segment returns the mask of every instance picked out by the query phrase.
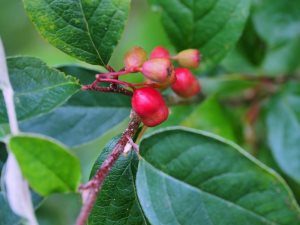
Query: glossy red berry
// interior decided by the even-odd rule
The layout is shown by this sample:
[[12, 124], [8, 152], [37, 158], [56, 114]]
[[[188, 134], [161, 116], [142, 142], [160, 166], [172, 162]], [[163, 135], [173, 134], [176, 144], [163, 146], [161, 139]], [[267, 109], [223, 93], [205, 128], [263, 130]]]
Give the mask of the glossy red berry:
[[150, 55], [150, 59], [159, 58], [165, 58], [169, 59], [170, 58], [170, 54], [168, 50], [163, 47], [159, 46], [155, 48], [154, 48]]
[[132, 49], [127, 52], [124, 58], [124, 62], [125, 68], [127, 71], [132, 71], [132, 72], [136, 70], [143, 65], [143, 64], [147, 59], [147, 54], [143, 48], [139, 47], [133, 47]]
[[180, 66], [190, 68], [196, 68], [199, 66], [201, 58], [200, 56], [200, 52], [196, 49], [188, 49], [180, 52], [173, 58], [176, 60], [177, 60]]
[[197, 79], [188, 69], [184, 68], [176, 68], [175, 71], [176, 78], [176, 82], [172, 85], [172, 90], [177, 94], [182, 97], [186, 98], [191, 97], [198, 94], [201, 90], [201, 87]]
[[147, 126], [152, 127], [158, 125], [163, 122], [168, 118], [169, 112], [168, 108], [160, 92], [150, 87], [146, 87], [144, 88], [136, 89], [133, 94], [132, 101], [131, 100], [133, 110], [141, 117], [143, 123]]
[[151, 81], [163, 83], [174, 76], [174, 68], [170, 60], [165, 58], [154, 58], [156, 59], [151, 59], [145, 62], [142, 67], [141, 70], [145, 77], [151, 80]]

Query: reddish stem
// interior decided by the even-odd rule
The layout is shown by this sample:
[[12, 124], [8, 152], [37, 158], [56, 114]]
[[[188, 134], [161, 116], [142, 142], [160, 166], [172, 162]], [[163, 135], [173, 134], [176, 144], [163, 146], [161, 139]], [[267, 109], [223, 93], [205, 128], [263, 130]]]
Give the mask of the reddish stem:
[[84, 203], [75, 225], [85, 225], [86, 222], [97, 198], [97, 195], [101, 189], [103, 183], [105, 179], [112, 167], [124, 150], [125, 147], [128, 142], [128, 137], [133, 138], [137, 131], [141, 122], [140, 118], [133, 112], [131, 114], [131, 119], [129, 123], [128, 127], [124, 132], [111, 153], [106, 159], [98, 170], [93, 178], [89, 183], [86, 187], [88, 192], [88, 195]]
[[88, 90], [102, 92], [103, 92], [120, 93], [128, 96], [132, 96], [133, 93], [130, 91], [124, 88], [117, 86], [103, 87], [95, 86], [92, 84], [90, 85], [86, 85], [82, 86], [82, 90]]
[[135, 88], [133, 84], [127, 82], [114, 79], [110, 78], [103, 78], [97, 77], [97, 81], [100, 82], [108, 82], [110, 83], [124, 85], [122, 86], [128, 87], [134, 90]]

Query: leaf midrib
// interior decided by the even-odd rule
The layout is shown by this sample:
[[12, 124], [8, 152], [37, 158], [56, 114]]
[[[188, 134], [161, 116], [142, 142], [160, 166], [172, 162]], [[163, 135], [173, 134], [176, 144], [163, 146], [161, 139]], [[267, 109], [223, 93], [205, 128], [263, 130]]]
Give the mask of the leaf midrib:
[[[53, 9], [48, 2], [44, 0], [47, 5], [52, 11], [53, 12], [60, 18], [64, 20], [67, 24], [77, 29], [82, 31], [88, 35], [88, 39], [89, 38], [94, 50], [97, 55], [99, 59], [101, 64], [104, 65], [106, 65], [105, 64], [97, 48], [91, 35], [89, 25], [86, 18], [85, 13], [84, 13], [81, 0], [78, 0], [78, 2], [82, 15], [83, 21], [86, 27], [86, 31], [83, 30], [79, 28], [74, 26], [69, 23], [60, 15], [54, 10]], [[81, 48], [79, 48], [67, 43], [63, 40], [60, 39], [60, 41], [64, 42], [67, 45], [73, 47], [71, 48], [76, 48], [89, 54], [94, 55], [94, 53], [89, 52]]]
[[[81, 11], [83, 16], [83, 20], [86, 26], [87, 32], [87, 34], [93, 46], [93, 47], [97, 54], [99, 59], [100, 59], [102, 65], [106, 65], [105, 64], [97, 48], [96, 47], [95, 43], [92, 36], [91, 35], [91, 34], [88, 22], [85, 14], [83, 8], [82, 4], [82, 0], [78, 0], [78, 1], [80, 8]], [[99, 4], [103, 3], [102, 2], [102, 0], [101, 0]]]

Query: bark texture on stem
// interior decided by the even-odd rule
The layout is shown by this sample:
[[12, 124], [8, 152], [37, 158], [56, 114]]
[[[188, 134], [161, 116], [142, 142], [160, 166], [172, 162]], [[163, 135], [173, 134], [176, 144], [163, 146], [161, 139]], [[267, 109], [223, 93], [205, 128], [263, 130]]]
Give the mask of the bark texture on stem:
[[76, 225], [85, 225], [88, 218], [96, 200], [99, 192], [105, 179], [112, 167], [124, 150], [125, 147], [128, 142], [128, 137], [133, 138], [137, 131], [141, 123], [140, 118], [132, 111], [131, 115], [131, 119], [126, 130], [125, 130], [111, 153], [102, 164], [91, 181], [88, 182], [87, 185], [82, 187], [86, 193], [86, 196], [84, 200], [83, 206], [79, 215], [76, 222]]
[[118, 93], [123, 94], [128, 96], [132, 96], [133, 94], [132, 92], [124, 88], [117, 85], [112, 84], [111, 83], [109, 87], [103, 87], [92, 85], [86, 85], [82, 86], [82, 90], [86, 91], [88, 90], [92, 91], [105, 92]]

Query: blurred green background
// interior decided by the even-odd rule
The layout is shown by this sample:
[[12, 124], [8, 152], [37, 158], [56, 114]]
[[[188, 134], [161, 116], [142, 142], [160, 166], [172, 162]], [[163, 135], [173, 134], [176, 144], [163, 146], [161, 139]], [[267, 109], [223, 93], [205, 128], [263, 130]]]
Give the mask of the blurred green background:
[[[73, 58], [58, 50], [43, 39], [38, 33], [34, 26], [29, 19], [26, 14], [21, 0], [0, 0], [0, 35], [5, 47], [7, 56], [24, 55], [32, 56], [40, 58], [51, 66], [55, 66], [73, 63], [90, 66]], [[164, 32], [158, 15], [151, 10], [146, 0], [133, 0], [129, 18], [127, 25], [118, 46], [115, 51], [111, 59], [110, 64], [117, 69], [122, 67], [123, 56], [127, 50], [136, 45], [141, 46], [148, 52], [157, 45], [163, 45], [171, 49], [173, 48]], [[76, 218], [81, 203], [79, 196], [73, 194], [71, 195], [55, 195], [46, 199], [42, 206], [38, 209], [37, 214], [41, 225], [64, 225], [73, 224]], [[90, 159], [95, 159], [99, 154], [105, 144], [113, 136], [118, 133], [121, 128], [127, 123], [125, 122], [108, 133], [99, 139], [74, 150], [81, 160], [83, 166], [84, 180], [88, 178], [90, 169], [94, 162]], [[88, 154], [86, 149], [89, 149]]]

